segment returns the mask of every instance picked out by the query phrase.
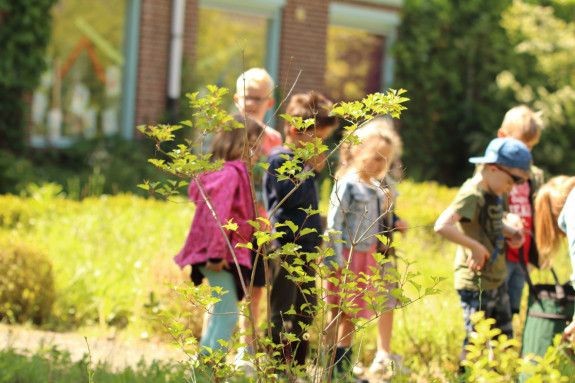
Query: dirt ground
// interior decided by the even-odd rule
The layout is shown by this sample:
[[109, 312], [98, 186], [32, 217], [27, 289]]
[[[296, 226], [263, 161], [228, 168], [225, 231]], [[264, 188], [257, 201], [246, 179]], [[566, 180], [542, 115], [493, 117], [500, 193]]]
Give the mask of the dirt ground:
[[[143, 360], [147, 363], [154, 361], [169, 361], [176, 362], [187, 357], [178, 349], [170, 345], [150, 341], [134, 340], [122, 342], [108, 339], [87, 337], [90, 348], [92, 363], [107, 363], [112, 369], [121, 370], [127, 367], [135, 368], [139, 362]], [[60, 350], [67, 350], [70, 354], [73, 361], [81, 360], [89, 350], [83, 335], [78, 333], [60, 333], [36, 330], [20, 326], [0, 325], [0, 349], [11, 348], [22, 354], [31, 354], [42, 348], [50, 348], [55, 347]], [[363, 379], [368, 379], [372, 382], [388, 382], [384, 379], [375, 379], [368, 374]]]
[[[135, 367], [142, 359], [149, 364], [152, 360], [170, 361], [177, 361], [186, 357], [181, 351], [170, 345], [136, 340], [122, 342], [106, 339], [87, 337], [92, 359], [92, 363], [105, 362], [113, 368], [122, 369], [126, 367]], [[47, 348], [56, 347], [60, 350], [66, 350], [70, 352], [73, 361], [81, 360], [85, 354], [88, 354], [88, 347], [82, 334], [74, 333], [62, 333], [34, 330], [17, 326], [0, 325], [0, 349], [5, 349], [9, 347], [19, 352], [26, 353], [33, 353], [41, 348]]]

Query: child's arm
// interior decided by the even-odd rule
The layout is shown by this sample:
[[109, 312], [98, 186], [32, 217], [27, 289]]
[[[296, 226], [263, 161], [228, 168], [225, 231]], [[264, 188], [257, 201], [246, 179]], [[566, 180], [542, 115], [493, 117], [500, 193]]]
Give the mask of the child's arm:
[[408, 222], [398, 216], [394, 213], [393, 214], [393, 228], [396, 229], [405, 235], [407, 232], [409, 228]]
[[[345, 219], [344, 214], [349, 208], [349, 193], [347, 193], [345, 184], [340, 185], [336, 182], [330, 196], [330, 204], [327, 219], [327, 231], [332, 230], [342, 232], [348, 230]], [[342, 235], [333, 235], [331, 238], [330, 244], [336, 255], [328, 257], [324, 258], [324, 264], [325, 264], [331, 267], [331, 261], [335, 262], [340, 267], [344, 266], [343, 252], [344, 244], [337, 241], [341, 239]]]
[[476, 271], [482, 270], [487, 261], [490, 257], [490, 255], [486, 248], [482, 244], [461, 232], [454, 224], [460, 220], [461, 220], [462, 216], [456, 212], [449, 206], [440, 216], [437, 220], [434, 228], [435, 232], [450, 241], [465, 247], [471, 250], [471, 254], [467, 261], [467, 265], [471, 270]]

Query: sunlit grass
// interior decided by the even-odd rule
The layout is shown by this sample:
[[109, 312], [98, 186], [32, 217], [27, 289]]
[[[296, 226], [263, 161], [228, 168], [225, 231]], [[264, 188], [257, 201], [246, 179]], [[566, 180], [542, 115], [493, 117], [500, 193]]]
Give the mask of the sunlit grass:
[[[189, 309], [173, 297], [165, 283], [180, 284], [189, 280], [189, 268], [181, 272], [172, 260], [183, 244], [193, 216], [194, 205], [182, 199], [175, 203], [129, 195], [91, 197], [80, 202], [60, 198], [47, 191], [30, 198], [1, 197], [0, 234], [18, 237], [43, 249], [53, 263], [56, 286], [56, 299], [53, 317], [47, 324], [48, 328], [129, 337], [143, 335], [166, 339], [166, 333], [158, 320], [160, 310], [168, 310], [176, 316]], [[400, 194], [395, 212], [409, 223], [410, 229], [406, 235], [396, 234], [394, 238], [399, 256], [410, 264], [409, 270], [420, 274], [417, 280], [424, 288], [432, 285], [432, 277], [445, 278], [438, 286], [440, 294], [428, 296], [396, 312], [391, 351], [403, 355], [407, 366], [422, 377], [447, 377], [457, 369], [457, 360], [464, 334], [458, 295], [453, 288], [453, 265], [455, 246], [434, 234], [433, 225], [436, 219], [452, 200], [458, 190], [431, 183], [414, 183], [407, 180], [399, 185]], [[376, 349], [376, 327], [374, 323], [367, 326], [359, 359], [366, 365], [370, 364]], [[556, 269], [561, 282], [566, 282], [571, 274], [568, 257], [559, 255]], [[551, 273], [535, 271], [532, 275], [534, 281], [551, 281]], [[190, 326], [199, 337], [202, 314], [194, 315]], [[407, 296], [416, 297], [416, 289], [405, 285]], [[525, 315], [515, 318], [515, 328], [521, 328]], [[261, 306], [261, 318], [265, 318], [265, 308]], [[405, 270], [404, 262], [400, 262], [400, 270]]]

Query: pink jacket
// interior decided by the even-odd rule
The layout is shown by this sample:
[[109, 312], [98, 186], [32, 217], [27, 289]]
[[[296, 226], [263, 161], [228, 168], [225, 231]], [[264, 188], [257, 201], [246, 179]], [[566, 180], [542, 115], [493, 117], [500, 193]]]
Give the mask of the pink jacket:
[[[246, 220], [255, 220], [253, 204], [248, 175], [247, 166], [241, 161], [230, 161], [225, 163], [221, 170], [210, 173], [206, 173], [200, 177], [200, 181], [216, 212], [220, 221], [224, 226], [229, 219], [233, 218], [233, 222], [239, 225], [238, 229], [234, 232], [224, 229], [227, 233], [240, 265], [251, 268], [251, 251], [243, 247], [235, 247], [239, 243], [247, 243], [251, 241], [254, 229]], [[192, 180], [188, 191], [190, 199], [196, 203], [196, 209], [189, 234], [182, 249], [174, 258], [176, 263], [181, 267], [207, 262], [211, 258], [224, 258], [233, 266], [234, 260], [223, 235], [196, 184]]]

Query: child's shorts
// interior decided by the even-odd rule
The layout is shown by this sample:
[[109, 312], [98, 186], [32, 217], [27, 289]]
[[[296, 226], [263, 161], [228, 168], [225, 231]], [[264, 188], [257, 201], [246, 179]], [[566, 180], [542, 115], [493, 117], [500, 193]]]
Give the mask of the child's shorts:
[[[372, 255], [376, 248], [372, 248], [373, 251], [367, 252], [354, 251], [351, 263], [349, 269], [357, 275], [364, 273], [370, 276], [374, 275], [372, 267], [377, 269], [383, 279], [390, 273], [387, 271], [391, 268], [396, 268], [395, 262], [389, 261], [382, 265], [378, 264]], [[374, 312], [368, 308], [368, 303], [362, 298], [365, 296], [364, 291], [377, 293], [375, 286], [368, 284], [358, 282], [353, 294], [348, 300], [356, 307], [361, 309], [351, 317], [359, 318], [370, 319], [374, 316]], [[336, 294], [342, 291], [340, 287], [335, 285], [329, 281], [326, 281], [326, 288], [329, 292], [326, 298], [327, 304], [340, 304], [341, 298]], [[395, 308], [398, 302], [397, 299], [386, 291], [380, 293], [388, 299], [385, 301], [384, 308], [391, 310]], [[388, 291], [398, 287], [398, 282], [389, 283], [385, 286]], [[343, 256], [346, 262], [349, 260], [349, 249], [343, 249]], [[340, 269], [335, 274], [338, 279], [343, 280]]]

